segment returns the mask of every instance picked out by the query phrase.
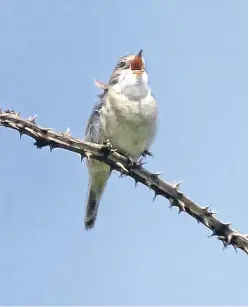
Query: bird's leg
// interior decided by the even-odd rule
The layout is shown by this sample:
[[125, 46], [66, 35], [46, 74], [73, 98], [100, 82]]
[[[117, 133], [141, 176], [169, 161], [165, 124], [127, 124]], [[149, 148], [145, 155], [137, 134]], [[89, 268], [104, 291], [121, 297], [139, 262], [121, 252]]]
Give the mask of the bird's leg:
[[146, 162], [143, 162], [143, 157], [140, 158], [140, 159], [136, 161], [136, 165], [139, 169], [140, 168], [145, 164], [148, 162], [144, 161]]
[[101, 145], [102, 145], [101, 150], [107, 157], [113, 149], [114, 150], [112, 145], [109, 140], [108, 138], [107, 140], [103, 141]]
[[136, 167], [137, 166], [137, 162], [131, 158], [129, 154], [127, 152], [121, 151], [118, 150], [118, 154], [119, 153], [122, 155], [128, 160], [127, 167], [132, 168]]
[[136, 165], [136, 161], [132, 159], [129, 155], [130, 154], [125, 153], [121, 153], [127, 158], [128, 161], [127, 166], [130, 168], [134, 168]]

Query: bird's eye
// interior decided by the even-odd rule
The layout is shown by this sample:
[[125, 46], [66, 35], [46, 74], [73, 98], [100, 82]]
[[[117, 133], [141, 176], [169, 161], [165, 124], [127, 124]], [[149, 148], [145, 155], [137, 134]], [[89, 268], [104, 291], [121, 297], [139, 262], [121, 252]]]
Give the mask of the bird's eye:
[[127, 62], [121, 61], [118, 66], [120, 67], [118, 68], [122, 68], [127, 64], [125, 63]]

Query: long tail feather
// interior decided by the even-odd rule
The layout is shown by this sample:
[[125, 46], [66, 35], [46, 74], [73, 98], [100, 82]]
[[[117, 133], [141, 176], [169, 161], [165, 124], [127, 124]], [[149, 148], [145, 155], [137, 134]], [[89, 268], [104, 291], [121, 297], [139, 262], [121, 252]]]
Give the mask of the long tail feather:
[[102, 163], [95, 160], [94, 162], [93, 160], [88, 164], [89, 176], [89, 183], [87, 200], [86, 204], [85, 223], [85, 227], [86, 229], [90, 229], [94, 227], [97, 216], [99, 204], [102, 195], [104, 191], [105, 186], [108, 180], [110, 173], [110, 167]]

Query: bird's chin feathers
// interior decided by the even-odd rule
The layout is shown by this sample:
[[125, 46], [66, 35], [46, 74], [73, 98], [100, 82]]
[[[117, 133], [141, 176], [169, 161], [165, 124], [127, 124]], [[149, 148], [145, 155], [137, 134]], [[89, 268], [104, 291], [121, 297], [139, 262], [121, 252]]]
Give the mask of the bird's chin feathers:
[[127, 69], [121, 73], [118, 79], [118, 82], [112, 86], [113, 90], [124, 95], [128, 98], [132, 100], [139, 100], [144, 98], [150, 93], [150, 89], [148, 83], [148, 76], [145, 70], [141, 75], [133, 74], [135, 73], [131, 70]]

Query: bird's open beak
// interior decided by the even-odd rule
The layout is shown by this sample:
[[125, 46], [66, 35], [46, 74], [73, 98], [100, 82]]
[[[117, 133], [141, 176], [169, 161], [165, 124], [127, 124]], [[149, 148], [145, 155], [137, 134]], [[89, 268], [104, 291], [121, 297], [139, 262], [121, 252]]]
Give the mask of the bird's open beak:
[[142, 48], [136, 56], [135, 56], [130, 65], [130, 67], [134, 74], [138, 75], [136, 76], [141, 76], [144, 71], [144, 64], [142, 60], [142, 50], [143, 52]]

